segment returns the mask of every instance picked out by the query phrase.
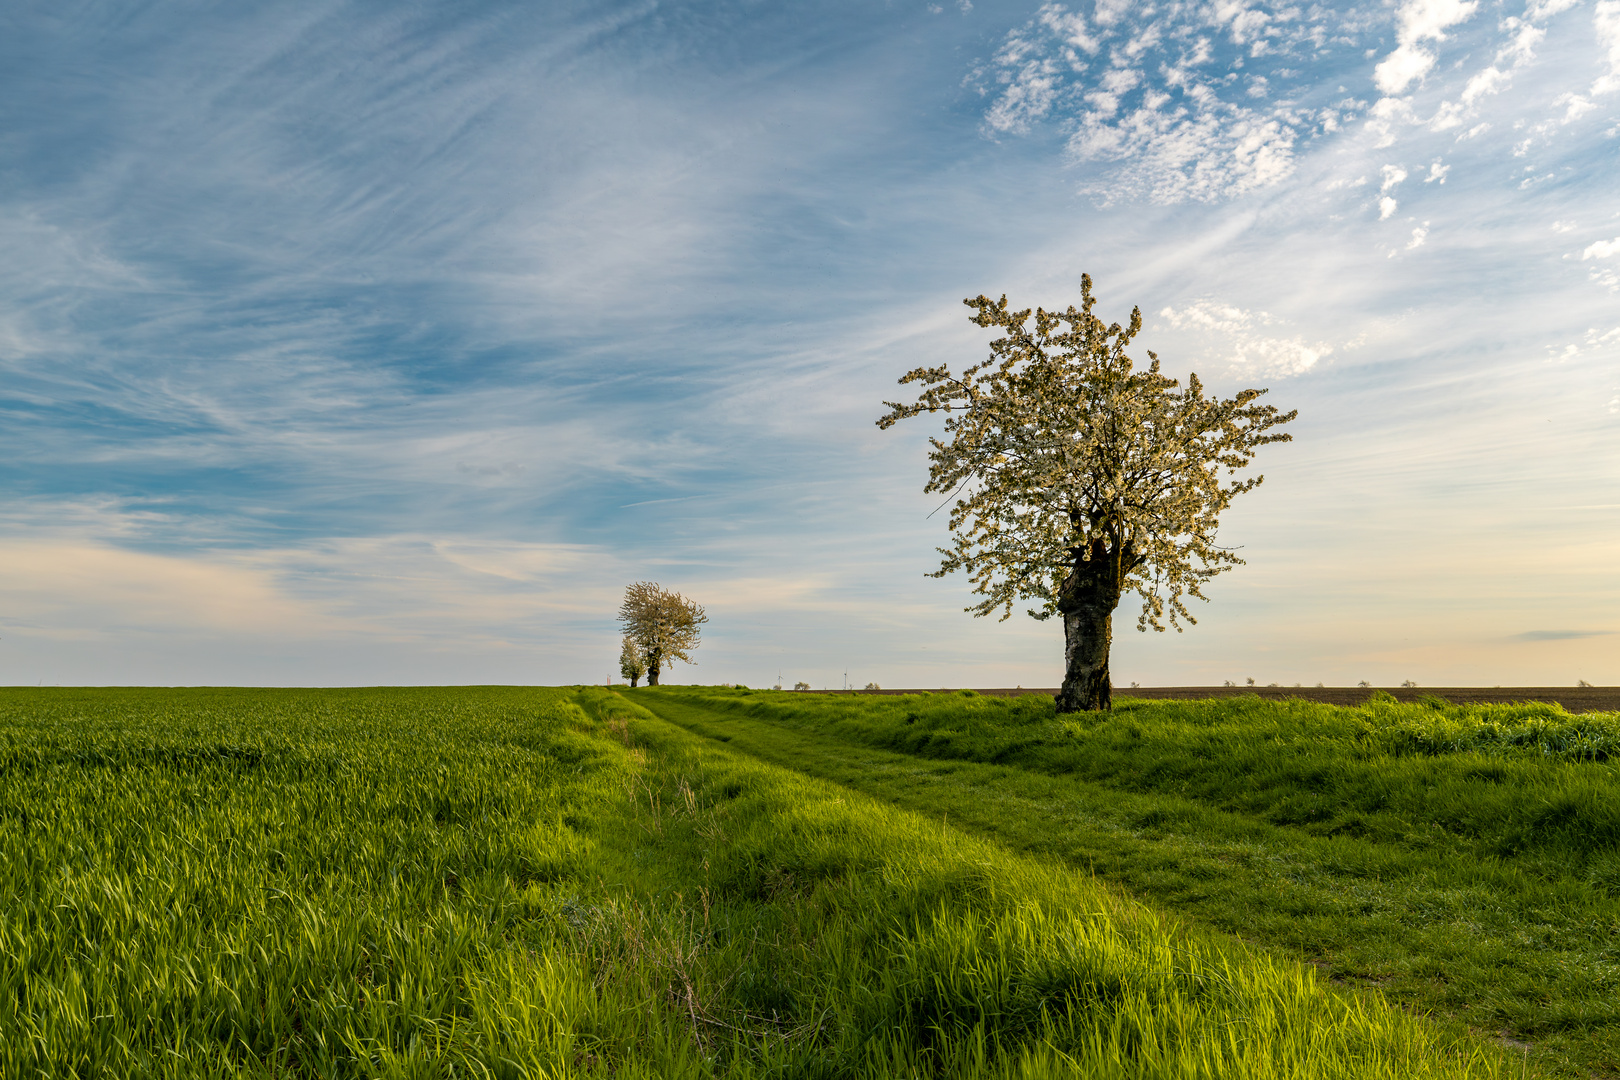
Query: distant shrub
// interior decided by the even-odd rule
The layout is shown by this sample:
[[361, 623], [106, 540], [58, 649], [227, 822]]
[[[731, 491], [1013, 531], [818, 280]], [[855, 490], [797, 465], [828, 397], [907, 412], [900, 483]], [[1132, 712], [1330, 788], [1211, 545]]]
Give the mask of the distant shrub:
[[793, 690], [798, 691], [807, 691], [811, 689], [810, 685], [807, 682], [799, 681], [794, 684]]
[[865, 687], [866, 690], [871, 691], [876, 691], [882, 689], [877, 682], [868, 682]]

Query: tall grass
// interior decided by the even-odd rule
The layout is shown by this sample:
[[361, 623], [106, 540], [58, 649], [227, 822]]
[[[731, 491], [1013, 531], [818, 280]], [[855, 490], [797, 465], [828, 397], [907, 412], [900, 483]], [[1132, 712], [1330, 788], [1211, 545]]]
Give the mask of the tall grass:
[[9, 1076], [185, 1075], [246, 1072], [360, 1075], [438, 1053], [472, 1015], [460, 984], [528, 913], [526, 889], [576, 872], [590, 845], [565, 820], [592, 801], [610, 759], [566, 726], [568, 704], [556, 694], [212, 692], [9, 692], [0, 699], [0, 890], [0, 1071]]
[[1548, 705], [1456, 707], [1437, 700], [1406, 706], [1382, 699], [1356, 710], [1296, 701], [1118, 702], [1112, 715], [1056, 717], [1049, 699], [991, 699], [969, 693], [856, 698], [669, 687], [634, 696], [661, 715], [726, 745], [826, 777], [1027, 850], [1049, 853], [1204, 923], [1315, 961], [1338, 981], [1373, 987], [1416, 1010], [1437, 1010], [1527, 1051], [1541, 1068], [1576, 1077], [1620, 1069], [1620, 764], [1603, 750], [1620, 728], [1615, 714], [1572, 716]]
[[1325, 835], [1350, 835], [1428, 846], [1440, 845], [1489, 857], [1537, 857], [1564, 869], [1606, 861], [1620, 845], [1620, 770], [1609, 754], [1620, 745], [1620, 714], [1571, 715], [1555, 704], [1450, 706], [1436, 699], [1404, 706], [1385, 694], [1359, 709], [1296, 700], [1269, 702], [1256, 697], [1191, 701], [1121, 701], [1112, 713], [1057, 716], [1050, 698], [996, 698], [973, 693], [846, 697], [672, 687], [658, 693], [722, 715], [750, 716], [929, 759], [977, 761], [1084, 779], [1131, 792], [1172, 791], [1200, 803]]
[[0, 1074], [11, 1076], [973, 1077], [1494, 1076], [1509, 1071], [1492, 1051], [1365, 997], [1326, 992], [1311, 970], [1178, 925], [1055, 862], [1016, 855], [996, 844], [704, 741], [601, 690], [474, 689], [389, 691], [4, 691], [0, 700]]
[[[1031, 859], [837, 787], [767, 766], [639, 714], [628, 728], [661, 765], [660, 787], [649, 774], [638, 805], [642, 840], [629, 853], [646, 886], [685, 905], [687, 924], [708, 934], [674, 982], [674, 996], [708, 1019], [699, 1023], [733, 1035], [727, 1054], [755, 1045], [758, 1065], [793, 1076], [1345, 1076], [1498, 1071], [1501, 1061], [1479, 1047], [1403, 1015], [1374, 999], [1328, 994], [1310, 968], [1258, 955], [1231, 940], [1193, 932], [1052, 861]], [[587, 692], [587, 705], [623, 717], [619, 702]]]

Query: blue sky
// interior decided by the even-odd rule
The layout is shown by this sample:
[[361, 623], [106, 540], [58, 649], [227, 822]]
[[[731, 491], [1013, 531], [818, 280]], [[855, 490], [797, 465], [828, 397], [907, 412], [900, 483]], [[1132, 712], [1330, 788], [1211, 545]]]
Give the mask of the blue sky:
[[1054, 686], [1061, 676], [1057, 625], [971, 619], [963, 580], [927, 578], [946, 533], [923, 484], [928, 422], [874, 428], [899, 374], [920, 363], [971, 364], [986, 352], [961, 298], [1006, 292], [1017, 305], [1067, 306], [1089, 270], [1107, 316], [1144, 310], [1143, 346], [1224, 393], [1255, 385], [1300, 414], [1293, 441], [1261, 455], [1266, 484], [1231, 508], [1222, 535], [1250, 561], [1217, 581], [1187, 634], [1137, 634], [1129, 601], [1116, 618], [1115, 684], [1312, 683], [1535, 684], [1620, 681], [1620, 0], [1414, 0], [1356, 5], [1211, 3], [364, 3], [10, 4], [0, 22], [0, 440], [0, 682], [311, 684], [601, 681], [618, 655], [613, 614], [625, 583], [653, 579], [705, 603], [712, 621], [698, 660], [672, 681]]

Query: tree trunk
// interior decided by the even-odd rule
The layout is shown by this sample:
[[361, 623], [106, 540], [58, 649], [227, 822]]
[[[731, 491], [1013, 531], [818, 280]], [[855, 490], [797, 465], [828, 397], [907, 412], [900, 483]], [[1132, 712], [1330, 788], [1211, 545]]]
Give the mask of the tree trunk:
[[647, 680], [649, 688], [659, 686], [659, 675], [662, 658], [660, 649], [648, 653]]
[[1062, 689], [1055, 699], [1058, 713], [1111, 710], [1111, 683], [1109, 669], [1112, 613], [1119, 603], [1122, 585], [1118, 559], [1108, 552], [1101, 541], [1093, 542], [1090, 560], [1081, 560], [1079, 548], [1075, 552], [1075, 564], [1063, 585], [1058, 605], [1065, 629], [1065, 676]]
[[630, 677], [630, 684], [632, 688], [636, 688], [638, 684], [639, 675], [633, 674]]

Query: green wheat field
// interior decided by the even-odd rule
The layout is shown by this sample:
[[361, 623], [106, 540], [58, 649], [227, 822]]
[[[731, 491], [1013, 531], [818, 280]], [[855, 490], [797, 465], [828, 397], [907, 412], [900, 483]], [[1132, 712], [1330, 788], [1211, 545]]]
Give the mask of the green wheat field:
[[1556, 707], [1373, 703], [1355, 710], [1295, 701], [1119, 702], [1111, 715], [1057, 718], [1050, 700], [955, 694], [847, 697], [696, 687], [619, 690], [580, 687], [326, 690], [0, 689], [0, 1073], [7, 1077], [1382, 1077], [1605, 1076], [1620, 1070], [1620, 715], [1571, 716]]

